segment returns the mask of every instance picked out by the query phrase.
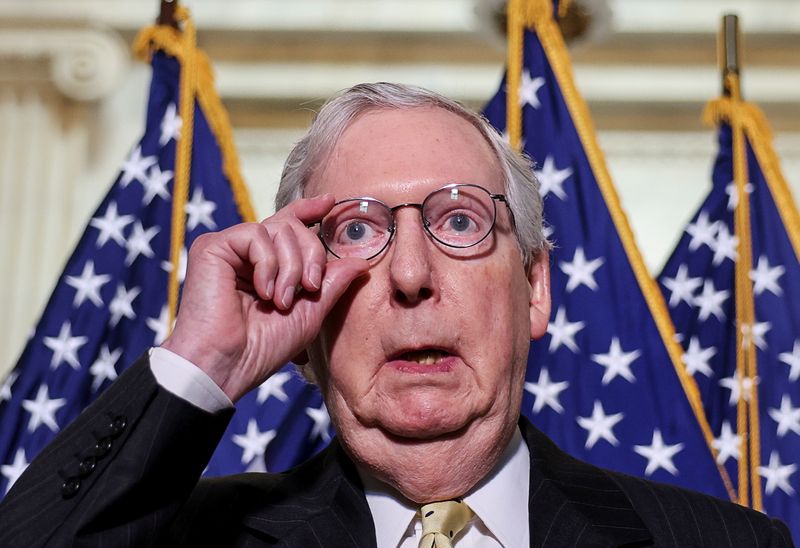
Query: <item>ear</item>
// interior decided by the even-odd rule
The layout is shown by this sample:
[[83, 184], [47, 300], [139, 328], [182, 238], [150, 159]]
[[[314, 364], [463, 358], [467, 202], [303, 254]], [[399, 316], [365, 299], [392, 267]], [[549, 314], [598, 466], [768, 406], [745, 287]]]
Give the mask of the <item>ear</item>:
[[528, 273], [528, 279], [530, 286], [530, 309], [531, 339], [534, 340], [541, 338], [546, 332], [550, 316], [551, 305], [550, 292], [550, 280], [549, 255], [548, 250], [544, 249], [539, 251], [534, 261], [529, 268]]

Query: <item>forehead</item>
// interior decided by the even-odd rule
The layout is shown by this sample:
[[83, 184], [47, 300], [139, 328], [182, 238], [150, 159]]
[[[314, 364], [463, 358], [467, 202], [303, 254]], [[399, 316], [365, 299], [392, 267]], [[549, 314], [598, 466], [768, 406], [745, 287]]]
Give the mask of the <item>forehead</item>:
[[438, 107], [371, 110], [356, 118], [340, 136], [324, 166], [315, 176], [310, 186], [311, 194], [331, 192], [339, 199], [348, 197], [370, 195], [389, 201], [420, 199], [428, 192], [445, 184], [457, 182], [478, 184], [494, 192], [503, 192], [502, 172], [492, 149], [478, 129], [459, 115]]

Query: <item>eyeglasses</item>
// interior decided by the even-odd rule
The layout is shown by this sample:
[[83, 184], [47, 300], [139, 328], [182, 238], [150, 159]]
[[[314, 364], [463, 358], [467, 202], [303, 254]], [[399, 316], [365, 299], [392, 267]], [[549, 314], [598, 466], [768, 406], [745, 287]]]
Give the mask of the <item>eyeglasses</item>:
[[371, 259], [383, 252], [390, 244], [396, 231], [395, 212], [401, 208], [412, 207], [420, 211], [423, 227], [432, 239], [450, 248], [465, 249], [479, 244], [491, 233], [496, 221], [496, 200], [509, 206], [505, 195], [492, 193], [480, 186], [472, 184], [449, 184], [429, 194], [422, 203], [405, 203], [390, 207], [379, 200], [367, 197], [347, 199], [336, 203], [332, 209], [322, 220], [319, 236], [326, 249], [338, 258], [349, 257]]

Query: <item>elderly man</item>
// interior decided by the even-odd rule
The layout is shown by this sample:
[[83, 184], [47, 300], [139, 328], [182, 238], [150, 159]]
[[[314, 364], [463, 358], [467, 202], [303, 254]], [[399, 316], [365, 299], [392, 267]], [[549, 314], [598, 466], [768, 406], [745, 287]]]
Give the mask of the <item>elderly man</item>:
[[[529, 341], [544, 335], [550, 311], [547, 244], [542, 234], [541, 203], [531, 169], [481, 118], [448, 99], [421, 89], [389, 84], [358, 85], [328, 103], [288, 159], [277, 198], [278, 212], [261, 223], [245, 224], [199, 238], [191, 249], [183, 299], [173, 335], [134, 366], [48, 448], [17, 483], [0, 508], [0, 543], [4, 546], [62, 545], [365, 546], [395, 547], [542, 546], [783, 546], [792, 544], [785, 526], [753, 511], [701, 495], [608, 472], [571, 459], [519, 416]], [[324, 453], [285, 475], [253, 474], [197, 481], [231, 415], [232, 404], [294, 357], [319, 384], [339, 436]]]

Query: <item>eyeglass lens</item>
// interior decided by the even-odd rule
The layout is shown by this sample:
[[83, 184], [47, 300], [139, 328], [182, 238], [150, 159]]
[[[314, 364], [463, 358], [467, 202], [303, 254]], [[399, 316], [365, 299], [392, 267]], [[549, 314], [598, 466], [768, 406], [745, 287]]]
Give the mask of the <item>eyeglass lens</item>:
[[[421, 205], [424, 227], [432, 237], [446, 246], [457, 248], [466, 248], [477, 244], [489, 234], [495, 222], [495, 203], [488, 191], [476, 185], [449, 185], [430, 194]], [[394, 228], [394, 210], [404, 207], [419, 207], [419, 204], [405, 204], [391, 208], [377, 200], [369, 198], [356, 198], [337, 203], [321, 222], [321, 236], [328, 249], [339, 257], [372, 258], [381, 252], [390, 242]]]

